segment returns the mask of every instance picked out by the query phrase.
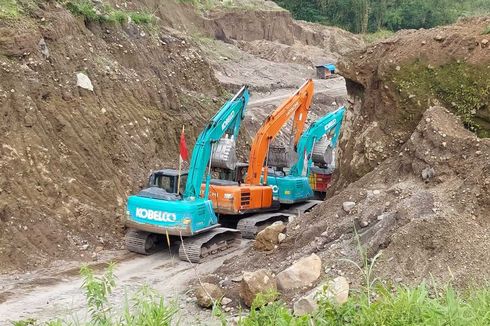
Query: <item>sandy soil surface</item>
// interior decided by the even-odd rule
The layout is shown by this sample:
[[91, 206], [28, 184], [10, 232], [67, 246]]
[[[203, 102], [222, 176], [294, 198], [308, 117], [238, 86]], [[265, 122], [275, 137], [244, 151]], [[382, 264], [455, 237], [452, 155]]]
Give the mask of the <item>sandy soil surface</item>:
[[[212, 272], [227, 259], [240, 255], [249, 245], [249, 241], [243, 239], [241, 248], [228, 254], [200, 264], [193, 264], [180, 260], [175, 253], [177, 248], [172, 248], [172, 253], [164, 250], [149, 256], [142, 256], [123, 251], [107, 253], [108, 257], [113, 255], [118, 262], [115, 271], [117, 287], [109, 299], [121, 308], [127, 294], [128, 298], [144, 285], [148, 285], [164, 296], [167, 300], [175, 302], [185, 312], [178, 316], [184, 324], [197, 324], [204, 321], [207, 326], [214, 322], [209, 313], [197, 307], [194, 301], [188, 301], [186, 293], [190, 288], [191, 282], [195, 280], [197, 275], [203, 275]], [[48, 320], [57, 317], [69, 320], [76, 317], [81, 320], [86, 319], [85, 299], [81, 287], [82, 281], [78, 274], [77, 263], [65, 263], [65, 265], [13, 276], [1, 276], [0, 281], [0, 298], [3, 302], [0, 306], [0, 324], [4, 325], [12, 321], [30, 318], [34, 318], [39, 321]], [[99, 271], [107, 265], [107, 258], [90, 266]]]

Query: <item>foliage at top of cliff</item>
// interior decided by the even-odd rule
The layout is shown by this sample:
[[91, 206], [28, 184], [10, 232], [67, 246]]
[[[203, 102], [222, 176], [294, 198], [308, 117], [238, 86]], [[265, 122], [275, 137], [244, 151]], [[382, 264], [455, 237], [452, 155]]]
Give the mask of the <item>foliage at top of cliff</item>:
[[430, 1], [422, 0], [308, 0], [275, 0], [276, 3], [290, 11], [296, 19], [322, 23], [328, 25], [338, 26], [356, 33], [376, 32], [381, 29], [393, 30], [428, 28], [453, 23], [460, 17], [490, 14], [490, 0], [434, 0]]

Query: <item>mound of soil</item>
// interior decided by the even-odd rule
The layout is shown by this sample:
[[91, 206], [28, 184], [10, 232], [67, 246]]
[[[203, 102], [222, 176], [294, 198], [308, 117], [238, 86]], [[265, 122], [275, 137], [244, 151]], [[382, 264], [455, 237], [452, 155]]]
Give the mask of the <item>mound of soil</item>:
[[[419, 122], [424, 111], [431, 105], [442, 105], [461, 115], [480, 116], [480, 124], [490, 123], [490, 82], [487, 77], [490, 73], [490, 48], [487, 44], [489, 36], [482, 34], [490, 23], [490, 17], [465, 19], [454, 25], [427, 30], [408, 30], [399, 32], [389, 39], [371, 45], [346, 57], [338, 63], [338, 68], [346, 79], [347, 89], [354, 103], [345, 120], [339, 155], [342, 167], [339, 171], [338, 181], [333, 189], [340, 189], [369, 172], [385, 159], [396, 154], [408, 139]], [[440, 84], [438, 89], [431, 89], [439, 74]], [[475, 85], [479, 85], [478, 94], [472, 94]], [[447, 73], [447, 67], [452, 68], [455, 74]], [[474, 75], [465, 71], [474, 71]], [[457, 67], [449, 66], [456, 63]], [[463, 89], [467, 84], [469, 89]]]
[[[227, 261], [218, 271], [217, 275], [235, 277], [243, 271], [268, 267], [276, 274], [303, 256], [315, 253], [321, 257], [325, 270], [324, 279], [344, 275], [356, 285], [363, 283], [363, 276], [349, 260], [362, 264], [364, 249], [369, 260], [380, 254], [375, 264], [375, 276], [393, 283], [417, 284], [421, 281], [451, 282], [462, 287], [485, 282], [489, 277], [490, 255], [487, 249], [490, 244], [490, 140], [469, 132], [466, 117], [454, 107], [446, 108], [432, 104], [447, 104], [443, 96], [433, 96], [424, 102], [406, 98], [396, 74], [410, 64], [423, 61], [430, 71], [458, 60], [463, 64], [486, 68], [490, 61], [489, 50], [481, 33], [488, 24], [488, 17], [462, 21], [453, 26], [429, 30], [399, 32], [392, 38], [370, 46], [345, 58], [339, 66], [347, 82], [347, 89], [353, 105], [347, 111], [340, 143], [340, 162], [334, 187], [323, 204], [288, 225], [287, 238], [276, 250], [264, 253], [250, 249], [238, 258]], [[479, 101], [473, 114], [484, 116], [488, 107], [483, 92], [483, 106]], [[342, 208], [345, 201], [352, 201], [357, 204], [348, 212]], [[292, 299], [306, 289], [285, 293], [286, 299]], [[457, 82], [467, 75], [447, 79], [448, 83]], [[480, 79], [474, 78], [473, 83], [478, 88]], [[232, 284], [229, 289], [230, 293], [236, 292]]]
[[[383, 162], [376, 168], [308, 213], [287, 225], [287, 239], [275, 250], [270, 252], [259, 252], [252, 248], [238, 258], [227, 261], [216, 273], [221, 276], [236, 277], [244, 270], [249, 271], [267, 267], [277, 274], [297, 260], [312, 253], [321, 257], [324, 273], [319, 281], [344, 275], [357, 287], [363, 282], [363, 275], [348, 259], [362, 265], [363, 259], [359, 245], [365, 250], [368, 260], [380, 253], [375, 265], [374, 276], [393, 283], [416, 284], [422, 281], [451, 282], [460, 288], [484, 282], [489, 278], [490, 255], [487, 249], [490, 245], [490, 140], [477, 138], [474, 134], [464, 129], [460, 120], [446, 109], [439, 107], [433, 107], [425, 112], [423, 118], [399, 153]], [[284, 293], [286, 300], [297, 298], [305, 289]], [[342, 207], [345, 201], [352, 201], [357, 204], [348, 214]], [[233, 283], [228, 288], [230, 295], [237, 292]]]

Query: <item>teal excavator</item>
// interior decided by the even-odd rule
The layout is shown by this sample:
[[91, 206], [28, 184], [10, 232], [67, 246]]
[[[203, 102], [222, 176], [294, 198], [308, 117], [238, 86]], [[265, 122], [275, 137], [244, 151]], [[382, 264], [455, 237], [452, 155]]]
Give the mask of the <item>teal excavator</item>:
[[[127, 249], [134, 252], [145, 254], [151, 253], [157, 241], [163, 237], [176, 236], [186, 240], [180, 242], [179, 257], [184, 260], [199, 262], [201, 258], [238, 247], [241, 237], [239, 231], [221, 227], [213, 210], [212, 203], [208, 198], [211, 177], [210, 172], [211, 162], [217, 150], [225, 148], [225, 155], [220, 155], [222, 160], [230, 155], [230, 146], [223, 146], [232, 143], [237, 139], [240, 127], [250, 95], [247, 88], [243, 87], [232, 99], [225, 103], [200, 134], [193, 148], [189, 171], [181, 173], [172, 169], [165, 169], [153, 172], [149, 179], [149, 187], [128, 198], [126, 225], [128, 229], [125, 239]], [[186, 180], [183, 194], [178, 191], [179, 174], [181, 180]], [[201, 185], [205, 181], [205, 191], [201, 194]]]
[[272, 186], [274, 195], [282, 204], [290, 204], [302, 202], [314, 198], [314, 194], [309, 182], [310, 169], [315, 158], [318, 163], [328, 163], [327, 160], [333, 160], [332, 155], [337, 143], [341, 128], [343, 117], [346, 109], [342, 107], [328, 114], [312, 123], [308, 129], [303, 133], [298, 143], [297, 150], [298, 158], [296, 162], [291, 168], [289, 174], [285, 176], [280, 176], [276, 173], [272, 173], [267, 179], [268, 185]]

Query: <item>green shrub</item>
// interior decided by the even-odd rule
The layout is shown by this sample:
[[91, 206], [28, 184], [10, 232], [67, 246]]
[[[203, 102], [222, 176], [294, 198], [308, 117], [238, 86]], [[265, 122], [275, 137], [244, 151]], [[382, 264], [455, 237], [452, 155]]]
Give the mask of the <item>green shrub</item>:
[[155, 22], [155, 18], [152, 14], [141, 12], [131, 12], [130, 11], [129, 16], [134, 23], [140, 25], [147, 25]]
[[0, 19], [13, 19], [17, 18], [20, 14], [20, 9], [16, 0], [0, 0]]
[[100, 15], [96, 13], [94, 5], [91, 2], [87, 1], [70, 1], [66, 3], [66, 5], [67, 9], [73, 14], [77, 16], [82, 16], [85, 20], [90, 21], [102, 21], [103, 17]]
[[111, 314], [112, 307], [109, 303], [108, 299], [108, 295], [112, 293], [112, 291], [115, 286], [115, 280], [113, 270], [114, 265], [110, 264], [102, 277], [98, 277], [94, 276], [93, 270], [86, 266], [81, 267], [80, 273], [84, 280], [82, 286], [85, 292], [87, 302], [88, 310], [90, 314], [92, 322], [98, 325], [108, 325], [111, 320], [110, 314]]
[[275, 325], [339, 325], [361, 326], [372, 325], [397, 326], [412, 325], [472, 325], [477, 326], [490, 325], [490, 287], [473, 290], [469, 296], [460, 295], [451, 287], [439, 290], [440, 294], [436, 296], [430, 294], [428, 287], [424, 284], [414, 288], [401, 286], [393, 290], [379, 285], [374, 289], [376, 295], [374, 300], [364, 292], [351, 294], [348, 302], [342, 305], [335, 304], [325, 299], [319, 302], [319, 309], [311, 315], [295, 317], [283, 302], [277, 302], [264, 306], [257, 310], [252, 310], [248, 316], [239, 321], [239, 325], [244, 326]]
[[383, 29], [372, 33], [365, 34], [361, 35], [365, 42], [370, 43], [371, 43], [388, 38], [395, 34], [393, 33], [395, 32], [388, 30]]
[[[107, 4], [104, 5], [99, 8], [94, 5], [90, 0], [73, 0], [65, 3], [68, 10], [74, 15], [82, 17], [89, 22], [110, 23], [115, 24], [113, 23], [123, 24], [127, 22], [130, 17], [132, 22], [138, 25], [148, 25], [154, 23], [155, 19], [154, 15], [148, 13], [117, 10]], [[6, 0], [0, 0], [1, 2]]]
[[127, 22], [128, 14], [127, 14], [124, 12], [119, 10], [115, 10], [113, 11], [109, 11], [107, 18], [109, 22], [123, 24]]
[[126, 302], [122, 319], [122, 322], [116, 323], [120, 325], [153, 325], [164, 326], [171, 325], [172, 319], [178, 310], [176, 304], [166, 305], [162, 296], [147, 286], [144, 286], [141, 290], [137, 292], [131, 303]]

